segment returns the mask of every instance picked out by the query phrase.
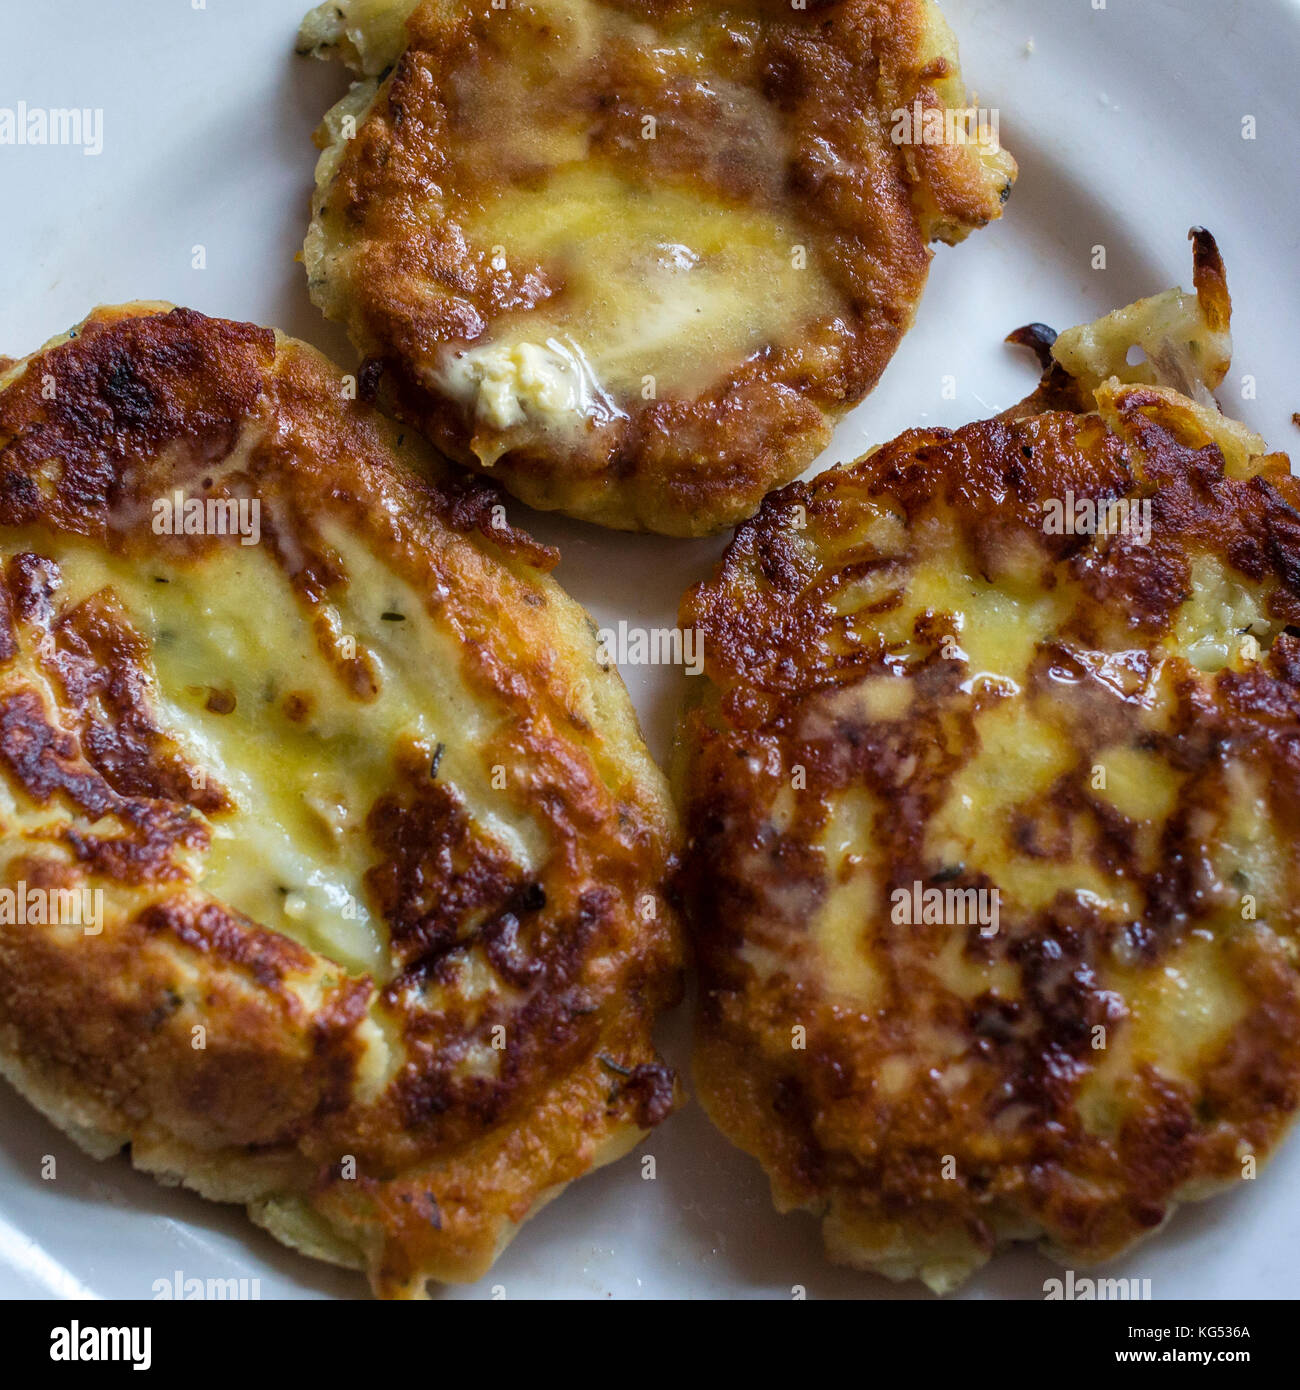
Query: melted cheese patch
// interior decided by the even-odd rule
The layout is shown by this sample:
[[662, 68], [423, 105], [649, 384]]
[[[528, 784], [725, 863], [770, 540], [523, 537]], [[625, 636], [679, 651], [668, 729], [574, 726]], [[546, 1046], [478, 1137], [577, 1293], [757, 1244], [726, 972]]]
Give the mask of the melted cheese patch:
[[[1019, 689], [1041, 641], [1057, 630], [1074, 599], [1069, 586], [1062, 584], [1048, 592], [1015, 593], [979, 578], [937, 557], [929, 562], [918, 564], [905, 578], [906, 601], [889, 611], [864, 615], [866, 626], [896, 648], [917, 656], [927, 655], [930, 649], [915, 646], [914, 624], [917, 616], [927, 611], [949, 622], [936, 624], [951, 640], [952, 659], [965, 661], [971, 682], [1000, 681]], [[902, 587], [897, 576], [882, 580], [882, 588]]]
[[436, 382], [500, 429], [525, 421], [556, 427], [613, 411], [619, 401], [640, 400], [649, 380], [657, 395], [699, 390], [758, 351], [839, 308], [838, 299], [795, 228], [762, 211], [722, 203], [703, 192], [642, 184], [609, 167], [587, 162], [553, 172], [539, 187], [510, 188], [465, 222], [468, 236], [515, 268], [540, 263], [563, 285], [558, 294], [529, 312], [497, 319], [487, 342], [448, 356], [434, 374]]
[[548, 426], [567, 425], [576, 418], [611, 418], [619, 412], [600, 388], [594, 371], [577, 343], [550, 338], [543, 346], [527, 342], [493, 343], [454, 353], [446, 366], [433, 377], [435, 383], [454, 398], [474, 405], [477, 415], [497, 430], [511, 430], [531, 421]]
[[[1104, 749], [1095, 756], [1094, 773], [1090, 786], [1094, 796], [1111, 804], [1121, 815], [1136, 822], [1153, 822], [1161, 828], [1176, 809], [1182, 781], [1165, 757], [1158, 753], [1121, 745]], [[1099, 784], [1102, 780], [1097, 771], [1104, 774], [1104, 786]]]
[[1191, 595], [1179, 608], [1171, 645], [1200, 670], [1210, 674], [1249, 659], [1249, 652], [1267, 647], [1283, 625], [1268, 617], [1264, 609], [1264, 597], [1256, 588], [1243, 586], [1239, 576], [1216, 555], [1198, 555], [1191, 561]]
[[1107, 983], [1124, 1001], [1127, 1017], [1094, 1039], [1093, 1065], [1080, 1088], [1077, 1108], [1084, 1125], [1092, 1132], [1107, 1137], [1117, 1133], [1130, 1109], [1142, 1103], [1134, 1080], [1143, 1066], [1150, 1066], [1163, 1076], [1198, 1090], [1213, 1052], [1239, 1027], [1252, 1004], [1234, 966], [1223, 959], [1224, 940], [1232, 926], [1197, 931], [1155, 970], [1117, 971]]
[[[332, 625], [370, 657], [381, 686], [376, 698], [363, 703], [351, 696], [325, 658], [286, 576], [267, 550], [230, 539], [193, 567], [176, 568], [156, 556], [139, 566], [65, 536], [54, 547], [36, 537], [14, 537], [14, 548], [56, 555], [64, 578], [55, 601], [69, 607], [105, 587], [111, 588], [152, 650], [154, 717], [193, 763], [226, 791], [236, 809], [210, 817], [212, 847], [191, 866], [198, 886], [229, 907], [350, 969], [383, 979], [389, 974], [387, 932], [368, 907], [364, 876], [376, 859], [365, 825], [371, 807], [394, 783], [394, 755], [411, 742], [432, 754], [447, 740], [439, 760], [438, 780], [454, 785], [473, 821], [527, 866], [540, 852], [541, 830], [495, 812], [488, 773], [468, 750], [492, 731], [490, 717], [460, 684], [453, 640], [435, 626], [412, 590], [339, 528], [324, 533], [351, 577]], [[285, 709], [297, 696], [306, 715], [294, 720]]]
[[[1287, 888], [1295, 855], [1294, 846], [1284, 843], [1277, 831], [1269, 805], [1267, 789], [1259, 772], [1234, 761], [1225, 769], [1228, 786], [1227, 817], [1211, 849], [1211, 858], [1224, 900], [1243, 921], [1265, 922], [1285, 911]], [[1289, 934], [1281, 938], [1283, 948], [1293, 961], [1300, 959], [1300, 945]]]
[[879, 914], [889, 909], [881, 902], [879, 865], [865, 862], [861, 850], [872, 844], [877, 802], [868, 792], [858, 790], [837, 801], [823, 838], [829, 888], [825, 901], [809, 925], [809, 934], [823, 963], [817, 975], [830, 992], [865, 1010], [875, 1010], [884, 1000], [881, 977], [871, 958], [871, 929]]
[[981, 714], [975, 725], [980, 747], [955, 775], [944, 803], [928, 825], [927, 852], [937, 864], [961, 863], [968, 872], [984, 872], [1002, 890], [1004, 911], [1013, 906], [1036, 912], [1048, 907], [1059, 894], [1085, 894], [1123, 917], [1135, 909], [1132, 887], [1103, 873], [1089, 859], [1086, 827], [1075, 817], [1067, 825], [1070, 843], [1051, 857], [1027, 855], [1016, 842], [1017, 813], [1036, 816], [1053, 784], [1076, 764], [1076, 753], [1069, 739], [1018, 702], [1007, 701]]

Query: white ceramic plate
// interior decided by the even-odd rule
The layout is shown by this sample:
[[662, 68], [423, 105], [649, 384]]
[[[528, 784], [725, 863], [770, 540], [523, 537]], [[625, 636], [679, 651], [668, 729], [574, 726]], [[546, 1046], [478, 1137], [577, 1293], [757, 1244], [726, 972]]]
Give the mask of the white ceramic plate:
[[[1037, 377], [1031, 358], [1001, 345], [1008, 330], [1034, 319], [1062, 328], [1191, 277], [1187, 228], [1202, 222], [1219, 238], [1234, 298], [1237, 357], [1221, 399], [1277, 448], [1300, 447], [1290, 416], [1300, 409], [1293, 331], [1300, 325], [1300, 119], [1294, 88], [1300, 65], [1300, 7], [1292, 0], [945, 0], [979, 104], [1001, 111], [1001, 134], [1023, 171], [1004, 222], [937, 256], [919, 320], [874, 395], [845, 421], [820, 466], [851, 458], [912, 424], [965, 424], [1020, 399]], [[344, 86], [341, 70], [293, 58], [295, 26], [308, 0], [43, 0], [38, 6], [0, 0], [0, 106], [103, 108], [103, 152], [0, 146], [0, 351], [23, 354], [103, 302], [162, 297], [212, 314], [278, 326], [353, 364], [346, 339], [311, 307], [295, 255], [304, 232], [314, 156], [309, 133]], [[527, 1227], [487, 1280], [445, 1298], [526, 1297], [788, 1297], [798, 1284], [811, 1296], [916, 1297], [921, 1290], [830, 1268], [811, 1218], [774, 1214], [758, 1166], [728, 1146], [692, 1106], [650, 1138], [658, 1178], [644, 1182], [633, 1159], [581, 1181]], [[94, 1164], [6, 1089], [0, 1089], [0, 1295], [151, 1297], [155, 1281], [173, 1276], [258, 1279], [261, 1297], [364, 1296], [364, 1280], [292, 1255], [242, 1217], [134, 1173], [125, 1159]], [[1155, 1298], [1300, 1296], [1300, 1135], [1255, 1182], [1215, 1202], [1183, 1210], [1165, 1232], [1106, 1273], [1151, 1279]], [[672, 626], [680, 593], [710, 568], [722, 544], [624, 536], [515, 509], [523, 523], [563, 551], [559, 578], [600, 620]], [[1040, 1297], [1054, 1266], [1024, 1250], [1000, 1257], [967, 1287], [964, 1297]], [[645, 668], [625, 671], [655, 754], [667, 753], [680, 674]], [[685, 1062], [686, 1023], [680, 1016], [666, 1030], [669, 1055]], [[42, 1181], [44, 1155], [57, 1156], [57, 1179]], [[1097, 245], [1106, 246], [1106, 271], [1091, 268]], [[1243, 139], [1244, 118], [1255, 117], [1255, 140]], [[207, 268], [191, 268], [201, 245]]]

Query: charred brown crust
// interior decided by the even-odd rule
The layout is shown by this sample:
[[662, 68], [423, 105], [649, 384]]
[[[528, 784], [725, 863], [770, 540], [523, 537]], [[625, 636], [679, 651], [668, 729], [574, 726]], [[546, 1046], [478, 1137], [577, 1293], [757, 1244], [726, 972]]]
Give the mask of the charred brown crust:
[[1223, 260], [1215, 239], [1209, 231], [1202, 227], [1193, 227], [1188, 235], [1193, 245], [1194, 269], [1194, 286], [1209, 327], [1214, 332], [1227, 331], [1231, 318], [1231, 302]]
[[[695, 4], [606, 2], [662, 32], [664, 43], [608, 46], [572, 85], [546, 88], [547, 120], [561, 113], [589, 133], [592, 152], [641, 178], [777, 211], [794, 239], [813, 248], [846, 308], [796, 326], [786, 346], [772, 343], [693, 394], [665, 391], [656, 399], [619, 401], [622, 413], [562, 442], [515, 441], [491, 464], [491, 474], [532, 506], [560, 509], [613, 527], [704, 535], [751, 514], [769, 488], [794, 476], [827, 444], [833, 421], [872, 389], [910, 324], [928, 272], [930, 238], [955, 239], [998, 216], [1015, 168], [1008, 158], [996, 176], [963, 146], [896, 145], [889, 136], [895, 110], [942, 109], [956, 79], [955, 64], [935, 54], [935, 14], [922, 0], [818, 0], [802, 8], [759, 0], [703, 17]], [[458, 462], [477, 469], [477, 426], [461, 404], [431, 388], [428, 375], [439, 348], [483, 339], [494, 319], [541, 306], [566, 288], [546, 264], [494, 265], [490, 248], [472, 243], [462, 226], [465, 210], [482, 209], [502, 187], [544, 178], [547, 166], [504, 166], [489, 143], [464, 144], [455, 95], [465, 83], [533, 61], [549, 39], [546, 12], [525, 5], [496, 10], [484, 2], [468, 6], [422, 5], [407, 20], [408, 44], [315, 203], [317, 222], [329, 247], [312, 292], [328, 314], [344, 321], [395, 411]], [[788, 134], [791, 149], [783, 178], [770, 187], [754, 167], [719, 89], [755, 89]], [[715, 81], [701, 82], [691, 62], [671, 57], [677, 45], [698, 51]], [[646, 116], [658, 122], [655, 140], [640, 138]]]
[[1031, 323], [1014, 330], [1006, 337], [1005, 341], [1014, 345], [1027, 347], [1036, 354], [1041, 370], [1047, 371], [1051, 364], [1051, 349], [1057, 337], [1057, 333], [1047, 325], [1040, 323]]
[[[540, 1197], [626, 1147], [673, 1108], [676, 1083], [655, 1055], [649, 1027], [680, 990], [677, 930], [664, 888], [675, 866], [673, 817], [617, 677], [601, 670], [585, 617], [545, 575], [556, 556], [504, 522], [499, 492], [409, 445], [312, 350], [265, 330], [180, 311], [99, 310], [73, 336], [33, 357], [0, 397], [0, 773], [14, 809], [4, 816], [2, 883], [103, 890], [102, 932], [0, 921], [0, 1053], [7, 1074], [54, 1116], [219, 1199], [242, 1201], [286, 1240], [299, 1228], [276, 1213], [304, 1211], [331, 1235], [327, 1255], [362, 1265], [381, 1294], [417, 1294], [429, 1279], [478, 1278]], [[373, 858], [364, 889], [388, 941], [386, 977], [350, 970], [216, 899], [202, 887], [202, 859], [233, 803], [221, 780], [172, 737], [156, 697], [152, 647], [111, 585], [75, 603], [65, 593], [63, 554], [84, 545], [161, 583], [202, 572], [221, 536], [154, 534], [148, 503], [175, 490], [259, 499], [264, 539], [362, 732], [384, 677], [364, 649], [342, 651], [321, 613], [353, 580], [325, 531], [342, 527], [424, 602], [492, 732], [460, 754], [505, 771], [499, 804], [538, 825], [546, 852], [529, 868], [473, 818], [438, 749], [396, 744], [388, 786], [362, 818]], [[236, 695], [217, 678], [193, 692], [208, 718], [234, 718]], [[279, 718], [310, 726], [314, 692], [287, 689]], [[465, 1059], [504, 1039], [499, 1068], [482, 1076]], [[602, 1056], [627, 1069], [629, 1084], [612, 1087]]]
[[[765, 1164], [778, 1206], [822, 1212], [836, 1257], [948, 1287], [1009, 1238], [1039, 1237], [1071, 1262], [1110, 1258], [1162, 1223], [1176, 1202], [1234, 1183], [1276, 1146], [1300, 1107], [1300, 639], [1300, 488], [1282, 456], [1254, 459], [1248, 476], [1231, 476], [1201, 413], [1168, 390], [1114, 384], [1098, 412], [1010, 415], [955, 430], [911, 430], [866, 459], [776, 492], [735, 536], [714, 576], [686, 596], [679, 621], [702, 631], [709, 685], [682, 720], [679, 777], [688, 841], [683, 880], [702, 984], [695, 1074], [702, 1101], [722, 1130]], [[994, 630], [978, 615], [921, 598], [930, 579], [1052, 609], [1053, 619], [1027, 636], [1023, 667], [979, 675], [975, 658], [941, 649]], [[988, 940], [973, 926], [896, 924], [890, 894], [916, 884], [1002, 892], [1001, 930]], [[1189, 973], [1200, 950], [1207, 993], [1234, 1001], [1199, 1047], [1184, 1042], [1185, 1022], [1154, 1035], [1159, 981]], [[986, 792], [962, 775], [978, 765], [993, 785], [999, 775], [991, 732], [1001, 711], [1016, 710], [1012, 744], [1058, 748], [1059, 766], [1044, 788]], [[1125, 499], [1151, 504], [1149, 544], [1129, 534], [1050, 534], [1042, 509], [1067, 494], [1096, 504]], [[1204, 671], [1188, 658], [1199, 576], [1222, 569], [1228, 594], [1249, 597], [1255, 619], [1212, 618], [1227, 655]], [[1171, 789], [1167, 813], [1128, 813], [1096, 790], [1095, 773], [1119, 748]], [[837, 892], [872, 880], [876, 910], [859, 909], [845, 942], [870, 984], [855, 986], [822, 955], [822, 913]], [[941, 855], [949, 799], [958, 783], [978, 802], [954, 828], [953, 862]], [[869, 806], [840, 861], [827, 830], [853, 804]], [[861, 692], [888, 682], [898, 710], [873, 715]], [[1068, 884], [1120, 884], [1134, 911]], [[1278, 848], [1268, 867], [1229, 868], [1263, 842]], [[1033, 900], [1035, 874], [1062, 873], [1061, 890]], [[1222, 268], [1201, 255], [1197, 281], [1212, 293]], [[1239, 824], [1258, 805], [1262, 823], [1252, 839]], [[1031, 621], [1021, 608], [1007, 633]]]

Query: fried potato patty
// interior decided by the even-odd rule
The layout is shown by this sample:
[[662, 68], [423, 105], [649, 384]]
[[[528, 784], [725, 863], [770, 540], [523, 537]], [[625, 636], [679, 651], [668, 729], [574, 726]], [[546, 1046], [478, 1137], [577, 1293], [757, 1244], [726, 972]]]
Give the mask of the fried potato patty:
[[[702, 633], [707, 681], [683, 718], [678, 766], [687, 831], [686, 880], [702, 977], [696, 1076], [702, 1101], [721, 1130], [765, 1165], [778, 1209], [819, 1213], [835, 1260], [949, 1290], [1009, 1239], [1037, 1239], [1066, 1263], [1108, 1259], [1163, 1223], [1175, 1205], [1251, 1177], [1294, 1118], [1300, 1090], [1300, 494], [1285, 457], [1216, 411], [1208, 394], [1227, 370], [1229, 299], [1214, 242], [1197, 232], [1197, 296], [1173, 291], [1060, 337], [1040, 392], [1020, 410], [960, 429], [913, 429], [868, 457], [777, 493], [736, 535], [715, 575], [686, 596], [681, 621]], [[1146, 360], [1127, 366], [1129, 346], [1141, 342]]]
[[591, 620], [548, 576], [556, 555], [507, 526], [497, 492], [405, 442], [314, 349], [266, 330], [154, 304], [104, 309], [0, 378], [0, 1072], [97, 1157], [130, 1145], [134, 1164], [217, 1200], [244, 1203], [255, 1222], [309, 1255], [365, 1270], [380, 1295], [419, 1296], [428, 1280], [474, 1280], [486, 1270], [523, 1219], [575, 1177], [622, 1154], [674, 1107], [676, 1081], [652, 1048], [651, 1023], [680, 990], [678, 932], [660, 890], [676, 853], [673, 813], [616, 670], [600, 663]]
[[343, 58], [362, 78], [326, 117], [305, 259], [313, 301], [347, 329], [382, 384], [385, 404], [464, 466], [489, 470], [525, 502], [618, 528], [701, 536], [752, 514], [767, 490], [797, 475], [827, 443], [834, 419], [870, 392], [910, 324], [927, 275], [932, 239], [954, 242], [999, 215], [1016, 173], [988, 118], [967, 107], [953, 36], [931, 0], [740, 0], [727, 6], [667, 0], [433, 0], [338, 0], [313, 11], [303, 26], [299, 51]]

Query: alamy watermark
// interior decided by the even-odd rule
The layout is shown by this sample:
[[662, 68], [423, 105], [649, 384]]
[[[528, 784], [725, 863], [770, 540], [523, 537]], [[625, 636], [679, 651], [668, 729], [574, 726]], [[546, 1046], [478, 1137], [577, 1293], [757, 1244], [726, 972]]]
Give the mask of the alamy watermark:
[[616, 628], [601, 628], [597, 634], [599, 659], [603, 662], [620, 666], [663, 665], [683, 666], [687, 674], [697, 676], [704, 672], [703, 634], [697, 629], [631, 627], [625, 620], [620, 620]]
[[149, 1370], [151, 1363], [151, 1327], [132, 1326], [106, 1327], [82, 1324], [76, 1319], [67, 1324], [51, 1329], [49, 1358], [53, 1361], [109, 1362], [131, 1362], [133, 1370]]
[[1000, 920], [1000, 889], [951, 888], [929, 887], [916, 880], [909, 888], [898, 888], [891, 892], [891, 921], [897, 925], [979, 925], [981, 937], [991, 938], [997, 934]]
[[154, 1301], [253, 1301], [261, 1299], [260, 1278], [200, 1278], [186, 1275], [177, 1269], [172, 1276], [155, 1279], [151, 1286]]
[[81, 147], [83, 155], [96, 156], [102, 154], [104, 141], [104, 112], [102, 108], [49, 108], [29, 106], [26, 101], [19, 101], [15, 107], [0, 107], [0, 146], [58, 146]]
[[1101, 1278], [1077, 1277], [1073, 1269], [1066, 1269], [1064, 1278], [1049, 1278], [1043, 1283], [1044, 1301], [1143, 1301], [1152, 1299], [1152, 1282], [1150, 1278]]
[[1141, 547], [1149, 545], [1152, 534], [1152, 500], [1131, 498], [1097, 499], [1077, 496], [1068, 489], [1062, 498], [1050, 498], [1043, 502], [1043, 530], [1046, 535], [1125, 536]]
[[910, 107], [899, 107], [892, 112], [891, 140], [897, 146], [951, 146], [976, 145], [995, 150], [1000, 150], [1000, 110], [991, 108], [967, 107], [925, 106], [919, 99]]
[[103, 890], [82, 887], [49, 889], [30, 887], [21, 878], [15, 885], [0, 887], [0, 925], [66, 925], [82, 927], [84, 935], [99, 935], [103, 929]]
[[154, 534], [239, 536], [241, 545], [256, 545], [260, 539], [260, 499], [242, 497], [216, 498], [189, 497], [178, 488], [169, 496], [160, 497], [152, 503], [152, 529]]

